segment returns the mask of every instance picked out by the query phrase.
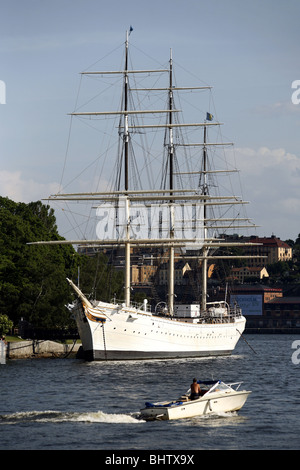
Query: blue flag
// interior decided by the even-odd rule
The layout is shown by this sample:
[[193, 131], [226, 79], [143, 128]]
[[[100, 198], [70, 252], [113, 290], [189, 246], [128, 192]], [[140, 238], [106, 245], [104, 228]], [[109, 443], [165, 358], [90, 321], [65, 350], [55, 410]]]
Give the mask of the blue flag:
[[207, 112], [206, 115], [206, 120], [211, 121], [213, 120], [213, 115]]

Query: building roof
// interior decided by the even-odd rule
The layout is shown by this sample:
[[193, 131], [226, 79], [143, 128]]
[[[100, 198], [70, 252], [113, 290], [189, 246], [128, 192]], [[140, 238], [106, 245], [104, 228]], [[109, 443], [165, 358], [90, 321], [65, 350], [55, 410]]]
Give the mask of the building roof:
[[252, 292], [259, 293], [275, 293], [282, 294], [282, 288], [274, 288], [259, 284], [255, 285], [246, 285], [238, 286], [234, 287], [234, 293], [254, 293]]
[[289, 245], [285, 242], [274, 236], [270, 237], [251, 237], [250, 242], [256, 243], [260, 243], [266, 246], [273, 247], [284, 248], [291, 249], [290, 245]]
[[245, 270], [251, 272], [260, 272], [264, 269], [266, 268], [262, 267], [235, 267], [237, 268], [232, 268], [231, 271], [234, 272], [244, 271]]
[[277, 297], [266, 303], [269, 304], [299, 304], [300, 306], [300, 297]]

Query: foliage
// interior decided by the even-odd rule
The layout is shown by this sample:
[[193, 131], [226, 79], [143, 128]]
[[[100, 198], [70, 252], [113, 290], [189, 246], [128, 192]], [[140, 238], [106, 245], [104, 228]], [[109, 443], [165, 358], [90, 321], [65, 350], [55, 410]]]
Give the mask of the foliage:
[[244, 255], [243, 249], [239, 247], [234, 247], [226, 248], [228, 247], [223, 247], [218, 250], [217, 256], [235, 256], [238, 258], [231, 258], [219, 260], [215, 262], [214, 269], [212, 275], [212, 279], [215, 279], [219, 281], [225, 281], [230, 275], [232, 267], [237, 267], [246, 266], [246, 260], [238, 257]]
[[39, 201], [27, 204], [23, 203], [17, 203], [7, 198], [0, 197], [0, 313], [8, 316], [16, 325], [21, 316], [34, 325], [49, 328], [66, 326], [70, 324], [69, 314], [64, 304], [70, 299], [70, 290], [66, 280], [67, 276], [71, 277], [76, 269], [77, 255], [73, 247], [69, 245], [30, 245], [26, 243], [41, 240], [56, 240], [63, 239], [58, 234], [54, 212], [50, 207], [43, 204]]
[[119, 271], [114, 269], [109, 262], [108, 258], [102, 253], [99, 253], [94, 256], [81, 256], [80, 263], [80, 272], [79, 281], [81, 290], [86, 293], [89, 297], [96, 299], [100, 299], [107, 302], [111, 301], [113, 297], [119, 299], [124, 297], [123, 287], [124, 281], [123, 271]]
[[7, 315], [0, 314], [0, 336], [6, 335], [9, 331], [10, 332], [13, 327], [13, 323], [7, 316]]
[[75, 326], [65, 305], [74, 300], [74, 292], [66, 281], [66, 277], [76, 280], [79, 266], [80, 268], [80, 287], [86, 292], [93, 296], [109, 301], [113, 296], [122, 297], [123, 273], [109, 269], [107, 258], [100, 253], [96, 258], [77, 254], [72, 245], [65, 244], [51, 245], [27, 245], [31, 242], [45, 240], [64, 240], [58, 233], [54, 211], [50, 206], [42, 204], [40, 201], [28, 203], [17, 203], [7, 198], [0, 197], [0, 313], [9, 317], [16, 326], [21, 317], [35, 327], [50, 328], [57, 328]]

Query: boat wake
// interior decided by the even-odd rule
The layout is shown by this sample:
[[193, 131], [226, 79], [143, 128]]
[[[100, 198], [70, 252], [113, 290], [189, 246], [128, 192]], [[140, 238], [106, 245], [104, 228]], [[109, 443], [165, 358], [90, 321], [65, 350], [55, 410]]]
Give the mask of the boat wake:
[[121, 424], [123, 423], [128, 424], [132, 423], [133, 424], [142, 423], [143, 421], [134, 417], [130, 414], [115, 414], [105, 413], [101, 411], [91, 412], [64, 412], [47, 410], [49, 411], [36, 411], [20, 412], [3, 415], [0, 415], [0, 425], [16, 424], [28, 422], [39, 422], [43, 423], [56, 422], [75, 422], [98, 423], [112, 423]]

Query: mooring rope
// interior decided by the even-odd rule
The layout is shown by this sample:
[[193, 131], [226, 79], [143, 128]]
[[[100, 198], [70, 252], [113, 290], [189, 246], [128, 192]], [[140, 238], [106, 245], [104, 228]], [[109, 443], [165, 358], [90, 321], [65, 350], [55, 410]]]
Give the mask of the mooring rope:
[[104, 350], [104, 354], [105, 360], [107, 360], [107, 356], [106, 343], [105, 336], [104, 325], [104, 321], [102, 324], [103, 338]]
[[256, 355], [257, 353], [254, 349], [248, 342], [244, 337], [241, 332], [237, 329], [236, 330], [240, 335], [242, 338], [247, 344]]

